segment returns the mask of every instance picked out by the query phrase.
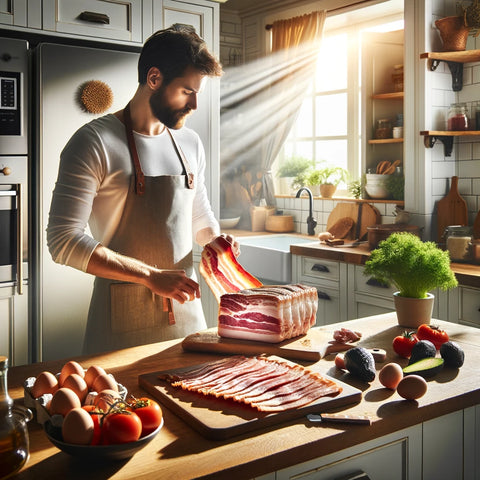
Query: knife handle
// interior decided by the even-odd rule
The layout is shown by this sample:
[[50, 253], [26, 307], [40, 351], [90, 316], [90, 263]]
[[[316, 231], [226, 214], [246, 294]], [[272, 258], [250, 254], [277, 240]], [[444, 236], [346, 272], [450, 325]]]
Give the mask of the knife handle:
[[326, 422], [345, 423], [363, 424], [367, 425], [371, 425], [371, 419], [365, 416], [356, 415], [334, 414], [321, 414], [321, 419]]

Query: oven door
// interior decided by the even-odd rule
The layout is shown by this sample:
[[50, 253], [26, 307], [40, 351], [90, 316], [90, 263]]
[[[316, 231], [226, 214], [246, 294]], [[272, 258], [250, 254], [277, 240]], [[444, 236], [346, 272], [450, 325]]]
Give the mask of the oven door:
[[27, 183], [26, 179], [27, 171], [27, 159], [20, 157], [0, 157], [0, 285], [16, 284], [16, 289], [19, 295], [23, 293], [23, 283], [28, 276], [27, 267], [27, 236], [26, 193]]

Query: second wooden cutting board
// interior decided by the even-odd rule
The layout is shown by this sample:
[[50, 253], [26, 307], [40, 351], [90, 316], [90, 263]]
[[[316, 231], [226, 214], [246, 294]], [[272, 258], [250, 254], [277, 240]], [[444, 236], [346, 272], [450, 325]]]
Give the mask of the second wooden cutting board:
[[445, 243], [443, 238], [446, 227], [454, 225], [468, 225], [468, 211], [466, 202], [460, 195], [458, 191], [458, 176], [453, 176], [451, 180], [451, 187], [449, 193], [437, 202], [437, 216], [438, 220], [437, 241], [439, 243]]
[[196, 351], [216, 353], [231, 354], [260, 355], [260, 354], [277, 355], [288, 359], [309, 361], [316, 362], [328, 354], [345, 351], [355, 346], [355, 343], [344, 344], [333, 341], [333, 332], [326, 331], [313, 328], [308, 331], [306, 335], [298, 337], [278, 343], [270, 343], [229, 338], [223, 338], [218, 335], [216, 327], [190, 335], [185, 338], [182, 343], [183, 349], [189, 351]]

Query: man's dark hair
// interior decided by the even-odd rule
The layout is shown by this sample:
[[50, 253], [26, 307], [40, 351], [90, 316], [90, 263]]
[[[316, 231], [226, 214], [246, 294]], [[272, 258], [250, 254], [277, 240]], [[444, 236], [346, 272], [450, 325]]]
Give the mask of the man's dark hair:
[[163, 80], [167, 85], [175, 78], [182, 76], [186, 68], [190, 66], [208, 76], [219, 76], [223, 74], [222, 67], [213, 54], [209, 52], [205, 41], [197, 35], [194, 28], [187, 25], [175, 24], [168, 28], [155, 32], [145, 43], [141, 52], [138, 65], [138, 82], [145, 85], [149, 69], [155, 67], [159, 69], [163, 76]]

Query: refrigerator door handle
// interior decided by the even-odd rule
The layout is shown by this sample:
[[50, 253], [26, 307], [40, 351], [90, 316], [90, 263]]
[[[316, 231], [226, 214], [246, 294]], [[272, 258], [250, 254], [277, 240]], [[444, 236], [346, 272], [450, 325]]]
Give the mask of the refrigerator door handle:
[[93, 23], [97, 23], [104, 24], [108, 25], [110, 22], [109, 16], [105, 14], [101, 13], [88, 11], [83, 11], [85, 12], [80, 13], [79, 18], [82, 20]]
[[17, 206], [17, 291], [19, 295], [23, 295], [23, 238], [24, 234], [23, 229], [23, 189], [22, 184], [17, 184], [16, 187], [18, 205]]

